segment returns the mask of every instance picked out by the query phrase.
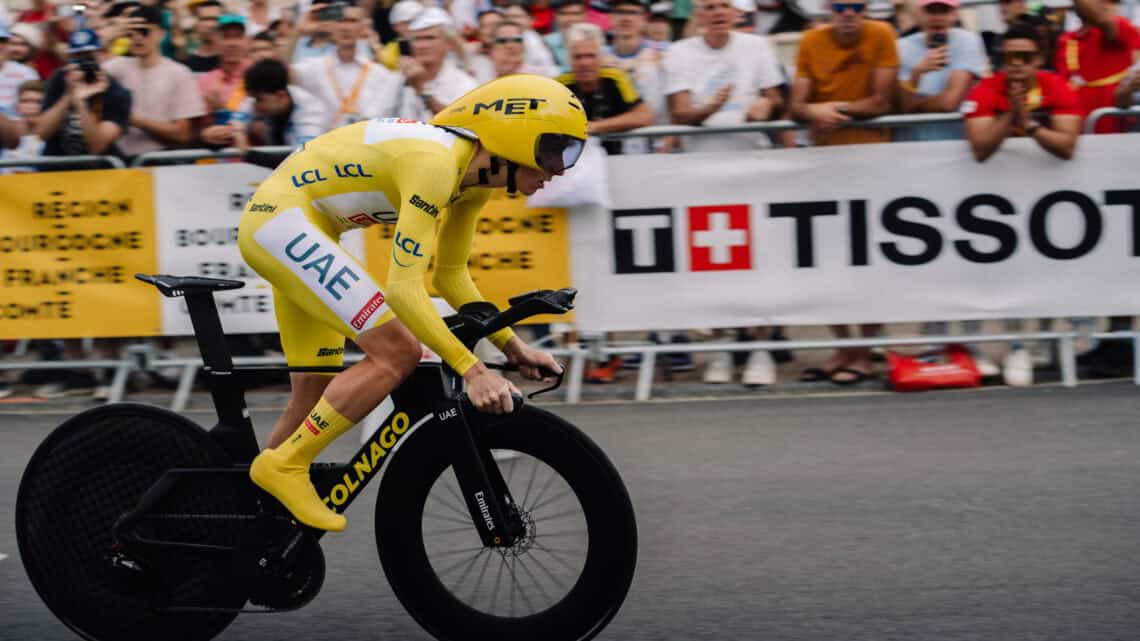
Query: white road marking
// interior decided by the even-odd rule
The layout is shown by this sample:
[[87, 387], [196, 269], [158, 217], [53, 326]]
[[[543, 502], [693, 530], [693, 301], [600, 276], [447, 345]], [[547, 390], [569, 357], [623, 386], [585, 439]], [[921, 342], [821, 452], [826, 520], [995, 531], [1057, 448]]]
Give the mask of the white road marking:
[[0, 561], [2, 561], [9, 557], [8, 556], [4, 554], [0, 554]]

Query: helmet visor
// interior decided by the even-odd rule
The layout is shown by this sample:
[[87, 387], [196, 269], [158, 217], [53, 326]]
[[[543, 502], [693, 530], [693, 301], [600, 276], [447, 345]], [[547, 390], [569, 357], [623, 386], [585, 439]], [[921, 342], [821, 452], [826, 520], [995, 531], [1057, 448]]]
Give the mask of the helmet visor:
[[584, 141], [567, 135], [546, 133], [539, 136], [536, 143], [535, 158], [539, 167], [553, 174], [559, 174], [575, 165], [584, 149]]

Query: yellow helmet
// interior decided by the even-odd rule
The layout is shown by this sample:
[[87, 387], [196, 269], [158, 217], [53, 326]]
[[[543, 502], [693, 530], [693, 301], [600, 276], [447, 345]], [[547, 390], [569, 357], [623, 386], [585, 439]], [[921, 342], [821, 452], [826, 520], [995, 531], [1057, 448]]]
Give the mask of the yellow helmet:
[[434, 125], [465, 130], [473, 134], [491, 154], [515, 164], [558, 174], [574, 165], [581, 153], [587, 134], [587, 119], [580, 101], [566, 86], [552, 79], [537, 75], [517, 74], [502, 77], [481, 85], [454, 101], [429, 121]]

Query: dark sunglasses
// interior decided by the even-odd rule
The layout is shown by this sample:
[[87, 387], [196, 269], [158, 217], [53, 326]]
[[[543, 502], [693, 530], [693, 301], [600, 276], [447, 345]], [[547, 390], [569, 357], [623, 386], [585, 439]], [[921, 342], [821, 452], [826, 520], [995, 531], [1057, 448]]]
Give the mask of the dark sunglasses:
[[955, 8], [946, 4], [929, 4], [923, 7], [923, 11], [932, 15], [945, 15], [951, 13]]
[[1014, 51], [1007, 52], [1003, 52], [1003, 61], [1005, 65], [1017, 64], [1021, 64], [1025, 65], [1030, 64], [1034, 61], [1038, 54], [1036, 52]]
[[867, 5], [862, 2], [836, 2], [831, 5], [833, 11], [838, 14], [844, 14], [848, 9], [856, 13], [862, 13]]
[[521, 37], [497, 37], [494, 42], [497, 44], [522, 44], [525, 40]]
[[150, 28], [146, 27], [137, 27], [131, 29], [128, 35], [137, 35], [141, 37], [147, 37], [150, 32]]
[[645, 13], [642, 9], [628, 8], [624, 8], [622, 9], [617, 9], [613, 12], [615, 15], [628, 16], [639, 16]]

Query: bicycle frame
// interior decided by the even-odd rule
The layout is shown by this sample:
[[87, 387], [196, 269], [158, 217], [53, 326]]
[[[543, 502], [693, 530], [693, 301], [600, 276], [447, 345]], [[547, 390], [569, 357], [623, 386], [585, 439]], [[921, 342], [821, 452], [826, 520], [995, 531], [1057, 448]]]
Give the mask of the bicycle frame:
[[[485, 546], [510, 546], [523, 529], [505, 518], [515, 503], [488, 449], [479, 445], [465, 414], [461, 378], [445, 364], [423, 362], [391, 395], [395, 408], [385, 422], [346, 464], [314, 464], [310, 472], [318, 493], [332, 510], [343, 513], [372, 479], [378, 476], [395, 453], [400, 442], [419, 429], [436, 429], [432, 435], [447, 451], [475, 527]], [[211, 291], [172, 292], [185, 296], [219, 422], [208, 433], [228, 454], [237, 469], [244, 470], [260, 450], [246, 403], [242, 378], [250, 374], [272, 371], [340, 372], [343, 368], [234, 368]], [[169, 470], [143, 497], [138, 507], [116, 524], [116, 530], [121, 532], [160, 500], [179, 480], [203, 470]], [[323, 532], [313, 531], [318, 538]]]

